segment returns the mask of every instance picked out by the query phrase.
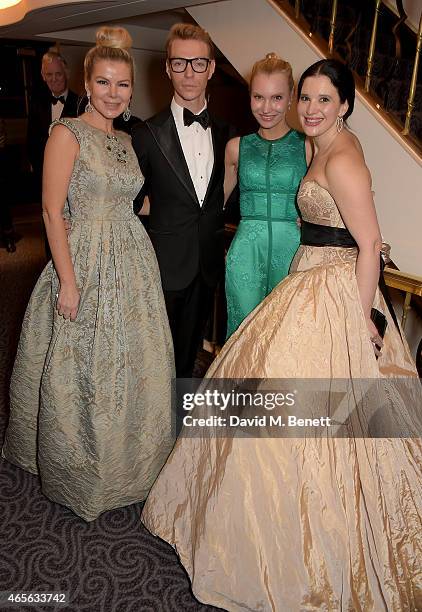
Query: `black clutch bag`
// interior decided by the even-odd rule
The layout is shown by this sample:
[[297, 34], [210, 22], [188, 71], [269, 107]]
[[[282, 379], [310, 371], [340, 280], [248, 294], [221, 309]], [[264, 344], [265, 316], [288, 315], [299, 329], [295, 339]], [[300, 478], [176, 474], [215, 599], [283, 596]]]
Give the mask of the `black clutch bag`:
[[374, 323], [377, 329], [378, 333], [381, 338], [384, 338], [387, 326], [387, 320], [384, 314], [380, 311], [372, 307], [371, 312], [371, 319]]

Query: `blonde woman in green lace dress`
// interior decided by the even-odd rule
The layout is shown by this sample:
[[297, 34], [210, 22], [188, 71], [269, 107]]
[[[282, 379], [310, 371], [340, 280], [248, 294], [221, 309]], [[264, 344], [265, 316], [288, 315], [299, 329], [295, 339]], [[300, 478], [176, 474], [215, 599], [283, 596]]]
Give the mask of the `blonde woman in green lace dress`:
[[[174, 374], [172, 342], [162, 293], [158, 266], [150, 240], [133, 211], [132, 202], [144, 182], [128, 135], [113, 131], [113, 119], [124, 112], [128, 118], [134, 72], [130, 36], [124, 29], [103, 27], [97, 34], [97, 45], [89, 51], [85, 60], [85, 81], [89, 103], [79, 119], [63, 119], [53, 123], [45, 154], [43, 185], [43, 215], [53, 259], [44, 270], [33, 292], [25, 317], [11, 384], [11, 414], [3, 451], [4, 458], [24, 469], [40, 475], [43, 491], [51, 500], [67, 506], [87, 521], [95, 519], [101, 512], [140, 501], [145, 498], [171, 447], [171, 379]], [[68, 241], [62, 213], [67, 199], [72, 229]]]
[[226, 146], [225, 197], [229, 196], [238, 181], [239, 185], [241, 220], [227, 256], [225, 285], [227, 302], [227, 337], [231, 336], [250, 313], [288, 274], [290, 265], [299, 245], [300, 231], [297, 223], [299, 212], [296, 206], [296, 197], [299, 185], [311, 158], [311, 147], [304, 134], [293, 129], [288, 125], [286, 117], [293, 95], [294, 83], [290, 64], [272, 52], [253, 65], [250, 81], [250, 98], [251, 110], [259, 126], [258, 131], [243, 137], [230, 140]]

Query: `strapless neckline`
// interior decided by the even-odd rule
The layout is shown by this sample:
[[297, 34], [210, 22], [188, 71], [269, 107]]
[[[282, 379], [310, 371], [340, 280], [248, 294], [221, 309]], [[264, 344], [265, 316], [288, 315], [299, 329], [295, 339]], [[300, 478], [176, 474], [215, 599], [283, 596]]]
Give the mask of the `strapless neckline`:
[[322, 225], [328, 225], [334, 227], [345, 227], [341, 214], [333, 197], [327, 188], [323, 187], [316, 179], [304, 178], [301, 182], [297, 197], [297, 201], [303, 219], [309, 222]]
[[317, 180], [313, 179], [309, 179], [305, 180], [302, 180], [301, 182], [301, 186], [302, 186], [308, 183], [312, 183], [316, 184], [319, 188], [326, 192], [334, 202], [335, 202], [334, 198], [328, 190], [328, 189], [322, 186]]

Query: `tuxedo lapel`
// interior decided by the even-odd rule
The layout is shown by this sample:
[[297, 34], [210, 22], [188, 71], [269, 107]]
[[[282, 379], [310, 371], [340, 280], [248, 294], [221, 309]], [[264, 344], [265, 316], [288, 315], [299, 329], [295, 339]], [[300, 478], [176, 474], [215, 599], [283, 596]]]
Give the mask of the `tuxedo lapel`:
[[74, 97], [71, 91], [69, 91], [62, 110], [61, 117], [71, 117], [75, 115], [75, 110], [76, 106]]
[[69, 114], [69, 108], [70, 104], [69, 95], [68, 95], [62, 110], [60, 117], [67, 117]]
[[206, 206], [209, 193], [212, 191], [213, 183], [217, 176], [217, 172], [218, 168], [224, 167], [224, 160], [225, 144], [223, 140], [221, 131], [214, 121], [211, 118], [211, 129], [213, 145], [214, 161], [213, 167], [210, 179], [207, 188], [206, 194], [204, 200], [203, 207]]
[[189, 171], [183, 152], [178, 135], [175, 123], [170, 110], [167, 118], [161, 125], [147, 121], [147, 125], [151, 132], [159, 148], [180, 181], [199, 207], [199, 202]]
[[65, 101], [62, 112], [61, 117], [68, 117], [72, 114], [73, 106], [73, 101], [69, 91], [67, 95], [66, 101]]
[[47, 135], [49, 127], [52, 121], [52, 115], [51, 104], [50, 99], [44, 101], [44, 102], [40, 107], [40, 115], [42, 119], [43, 126], [43, 130]]

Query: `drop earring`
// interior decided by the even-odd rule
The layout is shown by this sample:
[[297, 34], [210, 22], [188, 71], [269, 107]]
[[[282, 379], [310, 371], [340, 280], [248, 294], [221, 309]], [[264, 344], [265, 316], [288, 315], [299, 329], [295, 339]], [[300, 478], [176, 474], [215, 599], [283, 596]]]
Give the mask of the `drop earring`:
[[91, 96], [90, 92], [87, 91], [86, 93], [88, 101], [85, 107], [85, 112], [90, 113], [94, 112], [94, 108], [92, 104], [91, 103]]
[[123, 113], [123, 119], [125, 122], [129, 121], [130, 118], [132, 113], [130, 108], [129, 105]]
[[343, 117], [342, 116], [338, 116], [336, 120], [336, 124], [337, 132], [339, 133], [342, 131], [344, 123]]

